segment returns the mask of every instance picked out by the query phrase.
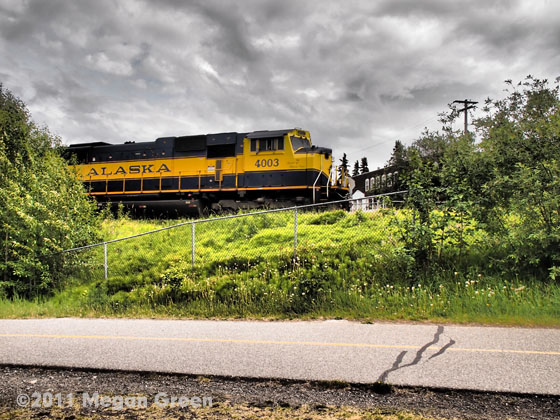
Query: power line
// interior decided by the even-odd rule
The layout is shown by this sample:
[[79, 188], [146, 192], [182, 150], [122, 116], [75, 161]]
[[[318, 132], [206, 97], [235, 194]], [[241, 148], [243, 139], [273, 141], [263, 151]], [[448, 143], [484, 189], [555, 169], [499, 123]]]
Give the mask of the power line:
[[[386, 138], [384, 139], [379, 142], [360, 149], [355, 150], [353, 153], [357, 153], [374, 148], [383, 144], [396, 141], [395, 140], [395, 138]], [[410, 126], [405, 129], [410, 130], [415, 128], [426, 124], [427, 123], [437, 119], [439, 117], [437, 116], [433, 116], [421, 122]], [[379, 138], [381, 137], [377, 136], [375, 136]]]

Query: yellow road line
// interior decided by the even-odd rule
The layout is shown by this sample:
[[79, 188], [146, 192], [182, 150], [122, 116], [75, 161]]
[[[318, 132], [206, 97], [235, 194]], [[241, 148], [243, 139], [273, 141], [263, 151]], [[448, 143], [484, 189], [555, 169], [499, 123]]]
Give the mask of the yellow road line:
[[[183, 337], [148, 337], [126, 336], [83, 335], [43, 334], [0, 334], [0, 337], [31, 338], [82, 339], [113, 340], [162, 341], [191, 342], [227, 343], [248, 344], [291, 345], [329, 347], [344, 347], [367, 348], [409, 349], [415, 350], [421, 348], [421, 346], [415, 345], [395, 345], [363, 343], [312, 342], [290, 341], [262, 340], [236, 339], [203, 338]], [[503, 353], [522, 354], [545, 355], [560, 356], [560, 352], [548, 351], [519, 350], [505, 349], [493, 349], [461, 348], [450, 347], [445, 351], [464, 352]], [[434, 350], [439, 350], [443, 347], [434, 346], [430, 346], [429, 349]]]

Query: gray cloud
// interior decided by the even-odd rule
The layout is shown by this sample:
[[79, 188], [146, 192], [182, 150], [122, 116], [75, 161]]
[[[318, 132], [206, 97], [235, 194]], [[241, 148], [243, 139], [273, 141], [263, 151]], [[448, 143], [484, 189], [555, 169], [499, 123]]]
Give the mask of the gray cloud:
[[351, 161], [367, 155], [373, 168], [387, 161], [395, 139], [410, 143], [426, 127], [438, 129], [437, 114], [455, 99], [502, 96], [503, 79], [519, 80], [528, 74], [553, 79], [559, 75], [560, 9], [554, 2], [489, 1], [482, 0], [466, 3], [432, 0], [320, 2], [293, 0], [201, 1], [163, 0], [39, 1], [0, 0], [0, 81], [28, 104], [35, 118], [61, 136], [64, 142], [146, 140], [161, 136], [224, 131], [242, 131], [300, 126], [310, 130], [316, 143], [334, 148], [337, 158], [348, 152]]

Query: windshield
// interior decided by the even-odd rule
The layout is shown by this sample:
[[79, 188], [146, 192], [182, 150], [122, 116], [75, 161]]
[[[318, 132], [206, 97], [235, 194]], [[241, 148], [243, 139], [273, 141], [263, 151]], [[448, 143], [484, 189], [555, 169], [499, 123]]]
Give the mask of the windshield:
[[306, 148], [306, 147], [310, 147], [310, 142], [308, 139], [291, 136], [290, 138], [292, 143], [293, 150], [295, 151], [303, 147]]

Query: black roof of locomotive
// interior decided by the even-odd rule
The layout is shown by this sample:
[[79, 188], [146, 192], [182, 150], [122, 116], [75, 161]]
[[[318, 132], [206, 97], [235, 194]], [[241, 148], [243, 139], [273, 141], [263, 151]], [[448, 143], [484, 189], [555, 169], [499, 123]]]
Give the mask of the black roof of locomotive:
[[293, 129], [287, 129], [283, 130], [266, 130], [256, 131], [249, 133], [248, 133], [246, 137], [250, 139], [253, 138], [268, 138], [282, 136], [288, 133], [289, 132], [295, 130]]
[[69, 145], [68, 148], [73, 150], [77, 149], [86, 148], [98, 148], [117, 147], [125, 149], [136, 149], [140, 146], [141, 147], [157, 146], [165, 144], [167, 141], [176, 139], [173, 137], [166, 137], [164, 138], [159, 138], [154, 141], [140, 142], [128, 141], [124, 143], [113, 143], [101, 142], [79, 143]]
[[[78, 143], [69, 145], [67, 149], [75, 150], [89, 148], [101, 148], [105, 150], [115, 147], [119, 150], [127, 150], [145, 147], [168, 148], [165, 145], [173, 142], [176, 138], [187, 139], [185, 138], [205, 137], [210, 140], [211, 139], [225, 138], [232, 135], [236, 136], [241, 135], [248, 138], [268, 138], [282, 136], [293, 130], [293, 129], [273, 130], [262, 130], [246, 133], [229, 132], [204, 134], [200, 135], [193, 135], [166, 137], [157, 138], [155, 141], [141, 142], [110, 143], [104, 142], [100, 142]], [[209, 143], [213, 143], [211, 140]]]

